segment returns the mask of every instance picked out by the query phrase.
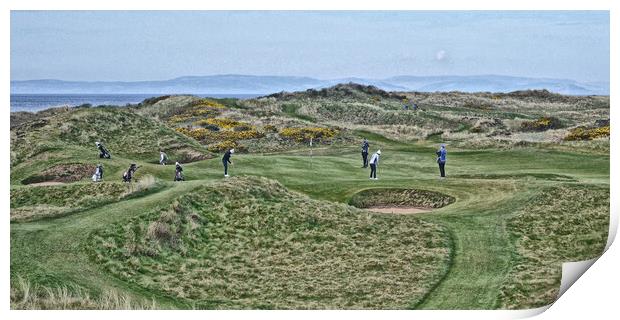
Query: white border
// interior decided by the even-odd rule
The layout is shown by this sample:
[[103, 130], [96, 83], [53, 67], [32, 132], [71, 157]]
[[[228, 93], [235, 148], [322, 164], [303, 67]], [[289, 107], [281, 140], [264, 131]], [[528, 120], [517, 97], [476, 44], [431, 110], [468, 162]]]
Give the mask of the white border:
[[[0, 141], [2, 150], [9, 150], [9, 129], [10, 47], [10, 10], [91, 10], [96, 9], [119, 10], [200, 10], [256, 9], [263, 10], [277, 9], [296, 10], [338, 9], [359, 10], [569, 10], [611, 10], [611, 80], [611, 100], [613, 105], [618, 94], [618, 66], [615, 57], [619, 57], [618, 40], [620, 19], [618, 1], [609, 0], [567, 1], [522, 0], [509, 3], [504, 1], [480, 0], [461, 1], [457, 0], [429, 1], [414, 3], [393, 0], [371, 1], [341, 1], [317, 0], [304, 2], [268, 0], [259, 1], [243, 0], [203, 4], [186, 0], [164, 1], [142, 1], [110, 0], [98, 3], [74, 0], [47, 1], [43, 0], [5, 0], [0, 3], [2, 10], [0, 14], [2, 51], [3, 88], [0, 92], [6, 113], [2, 119], [3, 137]], [[1, 241], [2, 251], [0, 305], [0, 319], [29, 319], [33, 318], [60, 319], [108, 319], [112, 317], [147, 317], [151, 319], [168, 319], [172, 317], [195, 319], [206, 317], [288, 319], [292, 317], [303, 319], [338, 318], [375, 319], [379, 317], [391, 319], [408, 319], [415, 317], [438, 319], [500, 319], [530, 316], [541, 312], [547, 308], [519, 311], [316, 311], [312, 312], [294, 311], [265, 312], [261, 311], [60, 311], [47, 312], [41, 311], [9, 311], [9, 290], [10, 246], [9, 203], [10, 157], [8, 152], [3, 152], [4, 170], [0, 170], [4, 213]], [[549, 310], [541, 315], [542, 319], [583, 318], [595, 315], [605, 318], [617, 313], [616, 309], [619, 283], [620, 252], [617, 245], [612, 245], [606, 253]], [[612, 165], [610, 174], [612, 223], [610, 227], [611, 235], [616, 233], [618, 221], [617, 180], [619, 175]], [[612, 130], [611, 164], [618, 159], [616, 130]], [[617, 106], [611, 106], [611, 116], [613, 124], [618, 115]]]

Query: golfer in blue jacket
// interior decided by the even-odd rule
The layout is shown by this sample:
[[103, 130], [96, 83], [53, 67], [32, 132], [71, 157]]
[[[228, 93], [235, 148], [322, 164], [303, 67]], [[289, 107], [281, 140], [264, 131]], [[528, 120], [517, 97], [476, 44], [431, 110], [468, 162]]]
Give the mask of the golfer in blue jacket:
[[440, 150], [436, 151], [437, 157], [437, 162], [439, 166], [440, 174], [440, 178], [445, 178], [445, 165], [446, 161], [447, 151], [445, 147], [445, 144], [441, 144]]

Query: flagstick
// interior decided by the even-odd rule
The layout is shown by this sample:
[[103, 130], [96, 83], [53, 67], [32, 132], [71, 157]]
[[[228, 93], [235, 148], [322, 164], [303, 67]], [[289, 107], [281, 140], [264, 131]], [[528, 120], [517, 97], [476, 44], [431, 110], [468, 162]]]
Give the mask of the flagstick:
[[311, 136], [310, 143], [310, 150], [311, 166], [311, 171], [313, 168], [313, 139]]

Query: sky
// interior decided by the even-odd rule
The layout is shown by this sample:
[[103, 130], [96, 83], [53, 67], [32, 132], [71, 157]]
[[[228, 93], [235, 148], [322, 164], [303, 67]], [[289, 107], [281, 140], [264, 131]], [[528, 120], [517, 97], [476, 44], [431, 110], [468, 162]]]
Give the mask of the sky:
[[322, 79], [331, 79], [347, 77], [384, 78], [400, 75], [484, 75], [489, 74], [570, 79], [586, 82], [608, 82], [610, 74], [610, 24], [608, 11], [400, 11], [396, 12], [384, 11], [144, 11], [11, 11], [11, 80], [52, 79], [90, 81], [119, 81], [162, 80], [191, 75], [229, 74], [307, 76]]

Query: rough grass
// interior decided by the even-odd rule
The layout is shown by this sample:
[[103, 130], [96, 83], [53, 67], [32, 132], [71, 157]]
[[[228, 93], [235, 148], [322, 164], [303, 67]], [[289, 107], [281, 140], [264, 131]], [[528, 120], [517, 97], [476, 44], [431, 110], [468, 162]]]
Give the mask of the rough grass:
[[11, 209], [10, 214], [12, 222], [21, 221], [30, 221], [42, 218], [56, 217], [99, 206], [112, 202], [121, 200], [132, 195], [140, 193], [156, 187], [156, 182], [152, 176], [146, 176], [137, 183], [130, 184], [107, 182], [28, 187], [20, 187], [11, 189], [10, 198], [10, 205]]
[[519, 212], [509, 221], [508, 228], [516, 241], [517, 249], [517, 260], [501, 290], [501, 307], [510, 309], [532, 308], [550, 304], [555, 300], [559, 291], [562, 263], [591, 259], [602, 253], [607, 239], [609, 219], [609, 189], [592, 186], [574, 185], [563, 185], [547, 189], [531, 200], [525, 208]]
[[140, 216], [127, 223], [115, 225], [93, 235], [94, 258], [113, 274], [126, 281], [191, 302], [198, 308], [307, 309], [403, 309], [416, 304], [446, 271], [449, 254], [449, 235], [437, 225], [415, 219], [373, 215], [345, 205], [318, 201], [287, 191], [281, 184], [262, 178], [233, 178], [195, 191], [179, 198], [169, 207]]
[[157, 304], [153, 301], [149, 302], [134, 299], [115, 290], [107, 290], [97, 295], [91, 295], [89, 292], [78, 286], [59, 286], [53, 287], [36, 285], [21, 277], [16, 277], [11, 281], [10, 296], [10, 308], [13, 310], [69, 310], [73, 309], [86, 310], [127, 310], [136, 309], [140, 310], [151, 309], [157, 309]]

